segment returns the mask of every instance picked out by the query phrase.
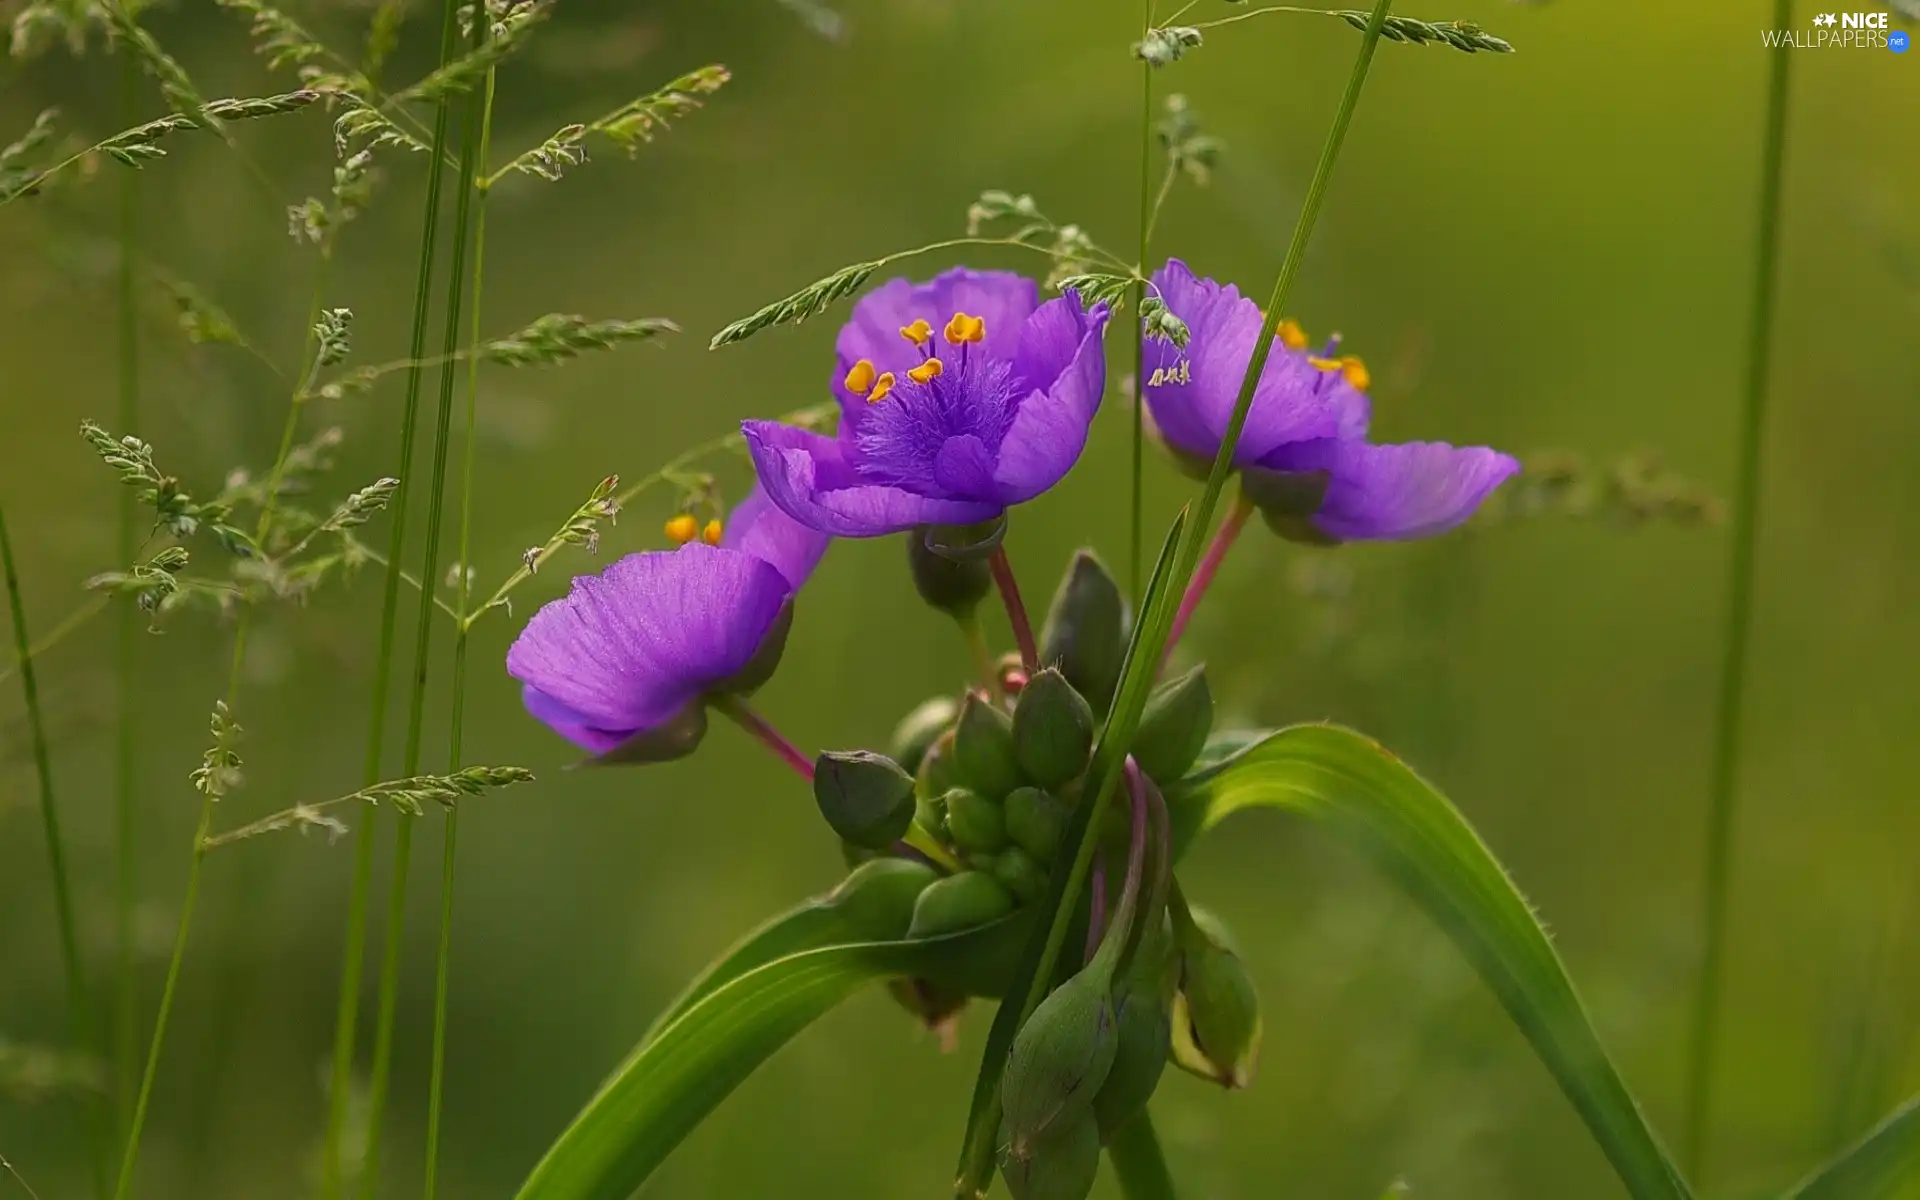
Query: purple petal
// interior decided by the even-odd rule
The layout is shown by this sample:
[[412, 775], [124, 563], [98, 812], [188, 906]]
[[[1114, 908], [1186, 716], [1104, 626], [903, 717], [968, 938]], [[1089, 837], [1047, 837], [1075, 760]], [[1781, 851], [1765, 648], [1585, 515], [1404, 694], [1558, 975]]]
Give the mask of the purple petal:
[[630, 554], [599, 575], [576, 578], [568, 596], [545, 605], [529, 622], [507, 654], [507, 671], [522, 682], [529, 711], [584, 748], [600, 753], [627, 736], [665, 721], [709, 688], [740, 672], [754, 655], [793, 592], [778, 569], [750, 554], [693, 543], [677, 551]]
[[[1031, 499], [1052, 487], [1071, 469], [1082, 451], [1105, 388], [1105, 363], [1101, 339], [1109, 312], [1103, 304], [1085, 315], [1074, 350], [1045, 391], [1034, 391], [1023, 400], [1001, 448], [995, 478], [1000, 498], [1009, 505]], [[1058, 300], [1049, 302], [1029, 323], [1027, 336], [1037, 341], [1032, 362], [1044, 361], [1041, 345], [1052, 348], [1061, 339], [1056, 324], [1070, 309]], [[1028, 353], [1023, 340], [1022, 355]], [[1078, 308], [1077, 296], [1071, 306]]]
[[[1145, 349], [1146, 401], [1162, 435], [1177, 448], [1205, 458], [1218, 453], [1263, 323], [1259, 308], [1232, 286], [1196, 277], [1179, 259], [1171, 259], [1153, 278], [1153, 285], [1170, 310], [1188, 324], [1191, 339], [1184, 349], [1162, 340], [1149, 340]], [[1306, 354], [1290, 351], [1276, 338], [1235, 451], [1234, 466], [1253, 465], [1281, 444], [1317, 438], [1362, 436], [1368, 417], [1367, 398], [1338, 375], [1313, 367]]]
[[1110, 314], [1104, 303], [1088, 311], [1077, 293], [1070, 291], [1043, 304], [1026, 319], [1013, 360], [1015, 378], [1023, 392], [1048, 390], [1070, 366], [1090, 333], [1100, 334]]
[[1002, 510], [998, 505], [967, 501], [931, 499], [899, 488], [865, 483], [847, 460], [847, 443], [774, 422], [746, 421], [742, 426], [760, 481], [769, 499], [797, 521], [820, 532], [843, 537], [870, 537], [903, 531], [921, 524], [971, 524], [989, 520]]
[[1328, 487], [1322, 506], [1312, 522], [1327, 534], [1342, 540], [1410, 540], [1442, 533], [1464, 522], [1497, 487], [1521, 469], [1511, 456], [1483, 447], [1458, 448], [1439, 442], [1380, 444], [1328, 439], [1284, 447], [1262, 464], [1275, 469], [1328, 472]]
[[947, 492], [965, 496], [984, 496], [994, 494], [994, 460], [985, 443], [977, 436], [968, 434], [949, 438], [941, 447], [934, 462], [934, 478], [937, 485]]
[[796, 521], [769, 500], [763, 488], [757, 486], [729, 514], [721, 546], [742, 551], [770, 564], [780, 571], [795, 592], [802, 587], [822, 557], [830, 540], [828, 536]]
[[984, 341], [970, 350], [1006, 360], [1014, 357], [1023, 323], [1039, 304], [1038, 286], [1033, 280], [1012, 272], [978, 271], [958, 266], [924, 283], [896, 277], [860, 299], [836, 341], [837, 369], [831, 384], [846, 417], [843, 426], [856, 425], [866, 409], [862, 399], [845, 389], [843, 379], [855, 362], [866, 358], [880, 371], [901, 375], [924, 360], [922, 352], [898, 332], [918, 319], [933, 326], [935, 354], [951, 350], [939, 337], [947, 322], [958, 311], [985, 319]]

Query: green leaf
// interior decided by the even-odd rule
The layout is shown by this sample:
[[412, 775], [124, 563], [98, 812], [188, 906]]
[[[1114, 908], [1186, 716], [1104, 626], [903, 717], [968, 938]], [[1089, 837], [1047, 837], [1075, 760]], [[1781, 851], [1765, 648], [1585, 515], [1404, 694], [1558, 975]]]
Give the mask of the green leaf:
[[1440, 926], [1475, 966], [1562, 1088], [1636, 1200], [1689, 1200], [1690, 1190], [1659, 1143], [1596, 1035], [1563, 965], [1532, 910], [1466, 820], [1443, 796], [1374, 740], [1329, 724], [1282, 729], [1184, 782], [1168, 794], [1176, 846], [1184, 849], [1200, 834], [1241, 809], [1264, 806], [1293, 811], [1312, 819], [1377, 861]]
[[1028, 922], [1017, 917], [949, 937], [908, 941], [843, 943], [842, 919], [815, 901], [771, 922], [740, 943], [682, 996], [554, 1143], [518, 1193], [518, 1200], [626, 1200], [652, 1172], [743, 1080], [796, 1035], [862, 987], [887, 978], [915, 977], [976, 991], [981, 979], [1001, 975], [1027, 936]]
[[1875, 1200], [1916, 1193], [1902, 1190], [1920, 1181], [1920, 1094], [1910, 1099], [1850, 1149], [1789, 1191], [1782, 1200]]

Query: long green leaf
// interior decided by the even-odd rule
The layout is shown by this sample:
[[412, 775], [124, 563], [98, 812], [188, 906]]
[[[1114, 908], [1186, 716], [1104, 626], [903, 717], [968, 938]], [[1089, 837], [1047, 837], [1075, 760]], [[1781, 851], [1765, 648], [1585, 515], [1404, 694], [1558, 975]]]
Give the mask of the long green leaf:
[[1920, 1096], [1912, 1097], [1855, 1145], [1788, 1192], [1782, 1200], [1879, 1200], [1902, 1196], [1920, 1196]]
[[794, 954], [859, 940], [841, 913], [825, 898], [818, 897], [772, 919], [750, 933], [696, 978], [660, 1013], [640, 1042], [644, 1045], [701, 1000], [748, 972]]
[[1377, 861], [1442, 928], [1479, 971], [1555, 1078], [1636, 1200], [1689, 1200], [1690, 1190], [1654, 1135], [1594, 1031], [1564, 967], [1531, 908], [1466, 820], [1442, 795], [1375, 741], [1337, 726], [1309, 725], [1278, 731], [1187, 781], [1168, 795], [1176, 843], [1182, 846], [1238, 810], [1264, 806], [1294, 811], [1315, 821]]
[[833, 944], [762, 958], [832, 932], [816, 905], [806, 905], [751, 934], [674, 1005], [679, 1012], [642, 1042], [549, 1150], [518, 1193], [518, 1200], [626, 1200], [703, 1119], [762, 1063], [804, 1029], [865, 985], [888, 978], [917, 977], [971, 986], [979, 976], [1002, 973], [1027, 936], [1028, 922], [1014, 918], [959, 935], [927, 940]]

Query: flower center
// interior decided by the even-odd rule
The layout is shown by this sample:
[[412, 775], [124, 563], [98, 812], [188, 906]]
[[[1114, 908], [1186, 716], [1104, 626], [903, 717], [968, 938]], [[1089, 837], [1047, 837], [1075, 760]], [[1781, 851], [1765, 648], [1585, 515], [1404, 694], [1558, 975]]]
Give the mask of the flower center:
[[900, 335], [920, 351], [922, 362], [899, 375], [879, 372], [867, 359], [856, 362], [843, 381], [849, 390], [866, 398], [869, 408], [853, 438], [860, 453], [857, 471], [876, 482], [942, 498], [973, 498], [990, 487], [990, 463], [1013, 421], [1018, 393], [1011, 364], [972, 351], [985, 337], [984, 318], [956, 312], [941, 331], [941, 338], [958, 352], [944, 359], [934, 354], [934, 326], [923, 318], [901, 328]]

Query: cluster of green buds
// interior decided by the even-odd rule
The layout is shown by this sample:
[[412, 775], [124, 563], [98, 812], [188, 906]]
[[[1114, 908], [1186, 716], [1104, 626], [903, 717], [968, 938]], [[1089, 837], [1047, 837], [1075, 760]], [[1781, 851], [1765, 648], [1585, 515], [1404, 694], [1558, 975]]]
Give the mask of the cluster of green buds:
[[[815, 762], [814, 791], [821, 814], [842, 840], [852, 873], [831, 899], [857, 932], [872, 939], [943, 937], [977, 929], [1039, 906], [1073, 860], [1093, 791], [1087, 785], [1098, 728], [1115, 694], [1125, 655], [1129, 618], [1116, 581], [1091, 552], [1074, 557], [1050, 605], [1031, 673], [1017, 659], [997, 664], [979, 686], [923, 702], [898, 724], [888, 754], [862, 750], [826, 752]], [[1211, 731], [1214, 706], [1203, 667], [1161, 682], [1149, 699], [1126, 766], [1125, 799], [1101, 822], [1098, 863], [1126, 861], [1125, 876], [1096, 869], [1089, 893], [1076, 900], [1078, 926], [1091, 930], [1084, 955], [1073, 954], [1073, 970], [1039, 1004], [1012, 1046], [1002, 1085], [1001, 1170], [1016, 1200], [1081, 1200], [1092, 1186], [1101, 1148], [1147, 1104], [1169, 1062], [1230, 1088], [1247, 1084], [1260, 1040], [1258, 1008], [1248, 975], [1215, 918], [1188, 908], [1172, 881], [1172, 827], [1162, 795], [1195, 767]], [[974, 609], [992, 587], [985, 564], [910, 536], [910, 566], [921, 596], [974, 632]], [[895, 980], [894, 998], [931, 1028], [947, 1029], [970, 996], [1004, 996], [1015, 966], [1009, 961], [1005, 979], [982, 980], [965, 994], [924, 980]]]

